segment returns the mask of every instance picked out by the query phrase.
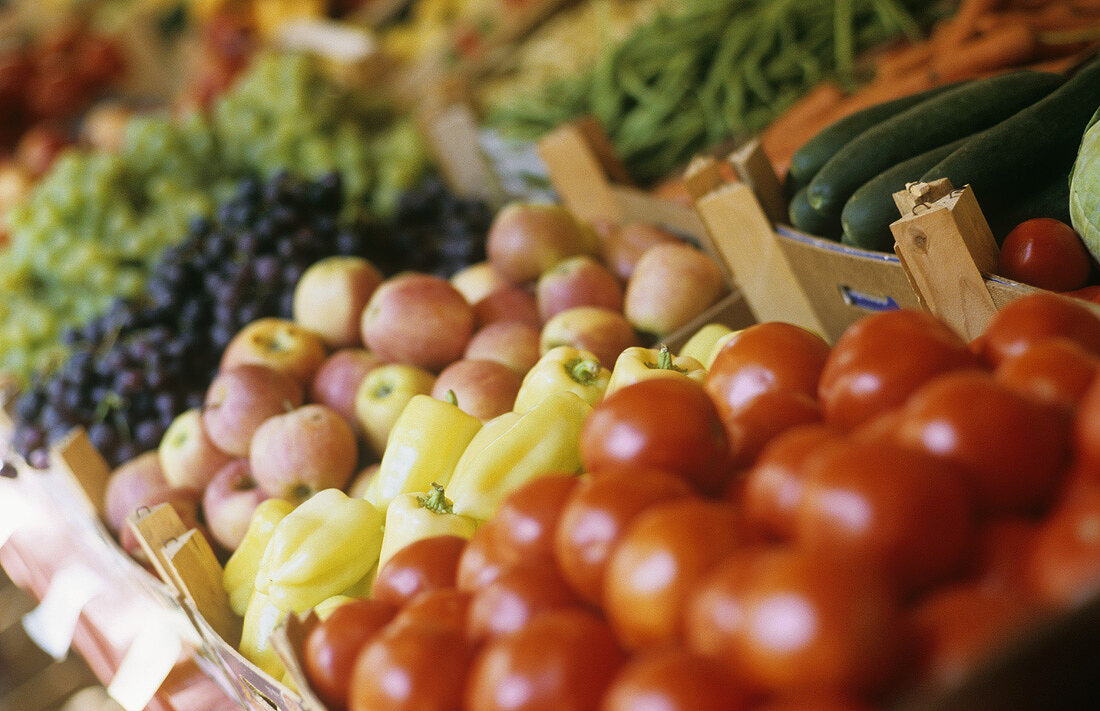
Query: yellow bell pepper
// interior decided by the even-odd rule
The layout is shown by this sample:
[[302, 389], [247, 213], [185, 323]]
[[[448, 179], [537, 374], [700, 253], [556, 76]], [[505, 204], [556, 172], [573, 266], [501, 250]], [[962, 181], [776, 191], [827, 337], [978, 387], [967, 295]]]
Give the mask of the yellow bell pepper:
[[340, 593], [340, 595], [346, 597], [354, 599], [364, 599], [370, 597], [377, 568], [376, 564], [359, 580]]
[[607, 395], [623, 387], [647, 379], [659, 377], [666, 377], [687, 379], [702, 384], [708, 372], [697, 359], [687, 356], [674, 357], [666, 346], [662, 345], [659, 350], [641, 347], [631, 347], [626, 349], [619, 355], [606, 390]]
[[288, 613], [273, 603], [266, 594], [256, 591], [252, 596], [244, 617], [240, 647], [241, 654], [262, 670], [278, 680], [285, 672], [283, 664], [269, 642], [275, 628], [287, 618]]
[[438, 400], [426, 395], [416, 395], [409, 402], [394, 425], [377, 473], [367, 488], [365, 498], [384, 513], [392, 500], [403, 494], [427, 491], [433, 482], [446, 486], [463, 452], [483, 425], [479, 419], [461, 410], [455, 403]]
[[[503, 415], [505, 424], [493, 431], [503, 430], [491, 441], [480, 442], [468, 458], [464, 453], [447, 489], [454, 503], [454, 511], [481, 521], [489, 519], [506, 496], [516, 488], [537, 477], [551, 473], [576, 473], [580, 470], [579, 441], [581, 426], [593, 408], [572, 391], [563, 390], [548, 395], [535, 407], [517, 418]], [[492, 428], [495, 420], [491, 420], [484, 429]]]
[[443, 486], [433, 482], [427, 494], [404, 494], [394, 499], [387, 510], [386, 523], [378, 565], [379, 572], [394, 554], [415, 541], [436, 536], [451, 535], [469, 539], [477, 528], [477, 521], [472, 518], [454, 513], [452, 501], [446, 497]]
[[689, 356], [702, 363], [706, 364], [715, 343], [724, 336], [733, 333], [731, 329], [723, 324], [709, 323], [700, 328], [697, 332], [690, 337], [680, 350], [680, 356]]
[[326, 489], [316, 494], [284, 518], [277, 526], [266, 549], [257, 575], [256, 590], [268, 596], [278, 609], [301, 613], [333, 595], [342, 593], [369, 573], [376, 563], [381, 544], [383, 515], [367, 500], [350, 498], [338, 489]]
[[294, 505], [285, 500], [272, 498], [261, 503], [255, 510], [244, 538], [225, 565], [222, 584], [229, 597], [230, 606], [236, 614], [243, 617], [249, 607], [260, 562], [277, 525], [294, 509]]
[[566, 346], [558, 346], [548, 351], [524, 377], [513, 408], [517, 412], [527, 412], [536, 406], [549, 394], [561, 391], [573, 392], [590, 405], [595, 405], [602, 399], [612, 372], [601, 365], [597, 357], [591, 352]]

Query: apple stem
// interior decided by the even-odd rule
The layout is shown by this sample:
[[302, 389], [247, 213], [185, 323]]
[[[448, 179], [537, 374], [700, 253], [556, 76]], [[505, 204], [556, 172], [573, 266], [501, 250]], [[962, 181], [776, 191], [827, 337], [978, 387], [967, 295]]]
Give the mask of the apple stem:
[[444, 397], [444, 401], [448, 403], [457, 407], [458, 405], [457, 397], [453, 389], [448, 389]]
[[449, 514], [453, 514], [453, 502], [445, 496], [443, 487], [434, 481], [431, 485], [431, 491], [423, 495], [417, 496], [417, 501], [420, 506], [440, 515]]
[[591, 384], [597, 380], [601, 366], [599, 362], [593, 359], [587, 359], [575, 358], [566, 362], [564, 365], [567, 372], [573, 380], [580, 384], [585, 385]]

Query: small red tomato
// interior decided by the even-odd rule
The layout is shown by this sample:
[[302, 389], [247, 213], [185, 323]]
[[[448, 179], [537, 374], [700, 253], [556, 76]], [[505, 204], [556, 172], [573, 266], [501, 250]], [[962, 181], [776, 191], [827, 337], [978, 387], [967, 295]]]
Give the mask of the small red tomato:
[[348, 602], [336, 608], [330, 616], [311, 630], [304, 643], [303, 656], [304, 670], [312, 688], [330, 711], [341, 711], [348, 706], [348, 689], [356, 659], [360, 651], [396, 614], [397, 608], [390, 604], [370, 599]]
[[378, 573], [372, 587], [372, 598], [398, 606], [404, 605], [419, 593], [429, 590], [455, 587], [456, 573], [458, 562], [466, 546], [466, 539], [456, 536], [438, 536], [415, 541], [394, 554]]
[[893, 676], [903, 656], [904, 643], [897, 599], [883, 578], [854, 563], [816, 558], [791, 549], [746, 550], [728, 557], [697, 585], [686, 609], [686, 637], [689, 649], [727, 664], [733, 675], [758, 689], [783, 694], [860, 694], [882, 688]]
[[[573, 608], [544, 612], [517, 632], [494, 639], [483, 648], [474, 663], [465, 690], [466, 711], [597, 711], [605, 690], [623, 662], [623, 654], [607, 624], [591, 613]], [[455, 686], [452, 693], [463, 687]]]
[[987, 328], [981, 346], [981, 354], [988, 363], [995, 366], [1007, 357], [1020, 353], [1032, 343], [1054, 337], [1065, 337], [1077, 343], [1090, 353], [1100, 356], [1100, 319], [1085, 305], [1074, 299], [1048, 293], [1035, 293], [1009, 303], [997, 312]]
[[563, 507], [579, 484], [576, 476], [545, 476], [536, 479], [516, 489], [504, 500], [494, 515], [495, 540], [500, 556], [511, 564], [523, 562], [543, 561], [550, 562], [553, 557], [554, 536]]
[[918, 649], [917, 674], [920, 681], [945, 688], [952, 687], [970, 677], [973, 671], [999, 647], [1010, 641], [1024, 628], [1041, 618], [1041, 610], [1020, 595], [993, 594], [972, 585], [946, 587], [925, 598], [909, 617]]
[[997, 366], [994, 372], [995, 379], [1022, 393], [1071, 409], [1080, 404], [1100, 365], [1100, 359], [1069, 339], [1061, 338], [1052, 338], [1033, 343], [1023, 350], [1002, 360]]
[[812, 460], [795, 520], [795, 544], [812, 555], [857, 560], [873, 565], [882, 575], [905, 591], [920, 590], [962, 571], [969, 561], [974, 535], [972, 508], [964, 476], [927, 454], [881, 443], [834, 443]]
[[780, 390], [815, 396], [821, 371], [829, 352], [829, 346], [822, 338], [800, 327], [780, 322], [769, 322], [748, 327], [734, 334], [718, 353], [707, 374], [706, 387], [725, 418], [727, 411], [736, 411], [764, 392]]
[[754, 707], [754, 711], [871, 711], [871, 707], [857, 700], [837, 695], [824, 695], [815, 693], [807, 696], [798, 696], [773, 700], [758, 706]]
[[358, 657], [352, 674], [349, 695], [349, 711], [463, 711], [461, 690], [464, 686], [475, 649], [462, 632], [449, 626], [426, 623], [402, 625], [388, 628], [365, 646]]
[[1028, 586], [1040, 601], [1054, 606], [1073, 607], [1095, 595], [1100, 588], [1100, 488], [1080, 488], [1072, 498], [1067, 498], [1039, 528], [1027, 565]]
[[456, 587], [460, 590], [473, 593], [497, 577], [512, 564], [505, 557], [496, 541], [497, 533], [496, 519], [494, 518], [479, 526], [465, 547], [459, 560], [456, 572]]
[[471, 599], [467, 627], [470, 638], [476, 642], [517, 631], [527, 625], [534, 616], [545, 611], [572, 606], [578, 602], [576, 597], [558, 572], [552, 561], [545, 560], [530, 562], [513, 567], [475, 593]]
[[730, 444], [731, 466], [737, 471], [753, 464], [763, 449], [773, 438], [791, 428], [816, 423], [821, 420], [821, 411], [816, 399], [800, 392], [777, 390], [760, 394], [738, 410], [727, 415], [723, 421]]
[[682, 608], [695, 583], [720, 560], [744, 542], [743, 523], [735, 509], [729, 504], [686, 498], [652, 505], [635, 518], [609, 559], [604, 580], [604, 607], [609, 620], [625, 646], [634, 648], [674, 642], [682, 631]]
[[838, 441], [838, 434], [826, 425], [812, 424], [792, 428], [772, 439], [763, 450], [752, 468], [746, 473], [742, 499], [747, 523], [768, 538], [787, 540], [794, 536], [796, 512], [803, 497], [807, 460], [830, 443]]
[[901, 405], [911, 393], [934, 376], [954, 370], [981, 367], [981, 362], [969, 350], [966, 343], [948, 327], [926, 313], [912, 310], [896, 310], [865, 317], [848, 328], [837, 342], [826, 362], [820, 378], [819, 397], [826, 423], [844, 429], [853, 429], [878, 415]]
[[656, 503], [690, 496], [693, 492], [682, 478], [665, 470], [637, 467], [609, 467], [594, 472], [581, 482], [564, 507], [554, 540], [555, 558], [564, 578], [584, 601], [597, 605], [603, 602], [604, 577], [608, 559], [633, 519], [648, 506]]
[[979, 510], [996, 513], [1024, 513], [1037, 510], [1048, 502], [1065, 473], [1069, 452], [1069, 419], [1062, 410], [1012, 391], [985, 373], [971, 371], [944, 375], [923, 387], [906, 403], [896, 437], [902, 445], [922, 450], [961, 468], [966, 475]]
[[1001, 247], [997, 269], [998, 274], [1022, 283], [1052, 291], [1067, 291], [1083, 287], [1087, 282], [1093, 261], [1080, 237], [1070, 226], [1056, 219], [1048, 218], [1034, 218], [1021, 223], [1006, 236]]
[[392, 627], [410, 624], [423, 624], [444, 625], [460, 630], [465, 636], [471, 598], [469, 593], [450, 588], [444, 589], [429, 590], [421, 593], [408, 602], [397, 614], [391, 622]]
[[747, 692], [735, 682], [726, 669], [715, 661], [695, 655], [684, 649], [674, 647], [640, 652], [622, 668], [608, 689], [600, 711], [735, 711], [748, 708]]
[[1077, 464], [1086, 471], [1100, 471], [1100, 378], [1094, 380], [1083, 396], [1074, 417], [1073, 428], [1074, 451], [1077, 456]]
[[613, 465], [654, 467], [678, 473], [702, 493], [716, 495], [722, 492], [730, 477], [726, 434], [714, 404], [698, 384], [687, 379], [653, 378], [635, 383], [615, 391], [596, 406], [583, 424], [580, 441], [581, 460], [587, 472]]

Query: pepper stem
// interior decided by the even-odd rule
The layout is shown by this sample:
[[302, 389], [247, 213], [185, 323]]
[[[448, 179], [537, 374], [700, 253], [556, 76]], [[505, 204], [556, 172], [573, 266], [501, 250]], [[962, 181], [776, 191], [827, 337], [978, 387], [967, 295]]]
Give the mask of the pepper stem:
[[445, 496], [443, 487], [433, 481], [430, 492], [416, 497], [420, 506], [440, 515], [449, 514], [453, 514], [453, 502]]
[[670, 370], [675, 372], [686, 373], [686, 369], [674, 364], [671, 352], [665, 344], [662, 344], [658, 352], [655, 365], [647, 361], [646, 366], [651, 369]]
[[565, 370], [573, 380], [580, 384], [585, 385], [591, 384], [597, 380], [601, 366], [599, 362], [593, 359], [574, 358], [564, 363]]

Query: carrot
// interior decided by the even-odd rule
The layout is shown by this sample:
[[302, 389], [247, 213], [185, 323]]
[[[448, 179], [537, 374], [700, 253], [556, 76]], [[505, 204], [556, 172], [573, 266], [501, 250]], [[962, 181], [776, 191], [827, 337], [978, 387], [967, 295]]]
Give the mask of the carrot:
[[1037, 55], [1038, 45], [1034, 30], [1025, 24], [1012, 24], [1000, 27], [970, 41], [952, 51], [948, 51], [938, 54], [932, 64], [932, 69], [939, 81], [948, 82], [967, 78], [979, 73], [1014, 66], [1028, 61]]
[[931, 40], [937, 55], [951, 51], [954, 46], [967, 40], [975, 33], [975, 24], [980, 17], [1000, 10], [1005, 0], [963, 0], [954, 16], [945, 24], [938, 27]]
[[905, 51], [897, 53], [890, 57], [881, 59], [877, 64], [876, 78], [888, 78], [899, 77], [926, 64], [933, 57], [933, 46], [929, 43], [925, 42], [908, 46]]

